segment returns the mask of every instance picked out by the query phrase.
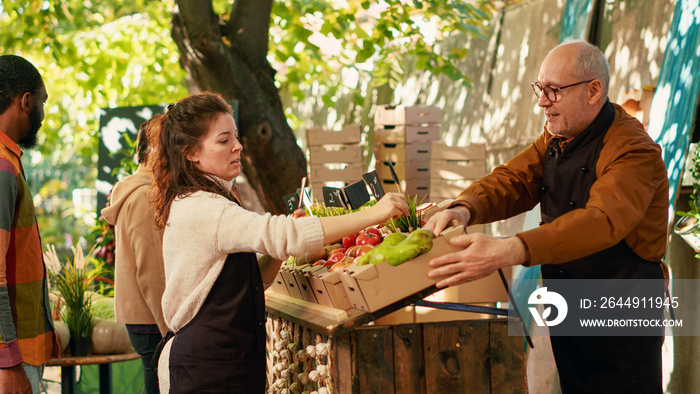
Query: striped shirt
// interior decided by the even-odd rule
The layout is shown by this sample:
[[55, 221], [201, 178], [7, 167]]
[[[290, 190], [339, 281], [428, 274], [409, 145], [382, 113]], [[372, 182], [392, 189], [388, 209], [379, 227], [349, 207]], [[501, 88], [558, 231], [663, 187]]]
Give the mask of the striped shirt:
[[32, 197], [24, 173], [20, 158], [23, 152], [7, 135], [0, 131], [0, 368], [10, 368], [23, 362], [33, 365], [40, 365], [59, 353], [49, 308], [46, 270], [43, 259], [41, 242], [36, 220]]

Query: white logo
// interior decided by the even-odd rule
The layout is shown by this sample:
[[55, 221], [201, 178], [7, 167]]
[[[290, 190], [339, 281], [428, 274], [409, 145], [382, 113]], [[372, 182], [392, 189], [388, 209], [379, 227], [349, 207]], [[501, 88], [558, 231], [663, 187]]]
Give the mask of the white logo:
[[537, 325], [541, 327], [546, 326], [552, 327], [558, 325], [565, 319], [568, 310], [568, 306], [564, 298], [560, 294], [551, 291], [547, 291], [547, 287], [543, 287], [534, 291], [530, 296], [528, 300], [528, 304], [543, 305], [554, 305], [557, 309], [557, 318], [552, 321], [547, 320], [552, 311], [552, 307], [546, 307], [543, 312], [541, 317], [535, 307], [528, 307]]

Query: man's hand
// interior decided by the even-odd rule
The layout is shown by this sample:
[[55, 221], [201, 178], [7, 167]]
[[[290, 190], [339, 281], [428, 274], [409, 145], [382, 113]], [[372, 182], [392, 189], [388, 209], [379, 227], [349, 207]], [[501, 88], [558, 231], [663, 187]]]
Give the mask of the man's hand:
[[432, 231], [437, 237], [446, 228], [451, 226], [454, 220], [458, 225], [465, 226], [468, 224], [471, 217], [471, 212], [465, 207], [455, 207], [453, 208], [444, 210], [432, 216], [423, 228]]
[[5, 394], [16, 393], [27, 394], [25, 393], [31, 394], [32, 392], [31, 384], [21, 364], [12, 368], [0, 369], [0, 393]]
[[468, 234], [453, 238], [449, 243], [455, 246], [464, 247], [463, 250], [432, 259], [429, 264], [433, 269], [428, 273], [428, 277], [433, 278], [445, 277], [435, 285], [440, 288], [457, 285], [485, 277], [502, 267], [517, 265], [526, 262], [527, 254], [525, 247], [520, 239], [516, 237], [493, 237], [478, 233]]

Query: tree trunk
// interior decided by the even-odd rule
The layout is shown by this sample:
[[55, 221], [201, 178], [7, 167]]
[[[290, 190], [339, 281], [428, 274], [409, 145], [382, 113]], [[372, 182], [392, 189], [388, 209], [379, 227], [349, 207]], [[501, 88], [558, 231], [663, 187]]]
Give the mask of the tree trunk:
[[177, 0], [177, 7], [172, 18], [172, 36], [180, 51], [180, 63], [200, 89], [218, 92], [228, 99], [237, 100], [239, 104], [238, 117], [239, 136], [243, 149], [242, 159], [244, 172], [265, 210], [277, 214], [286, 212], [282, 198], [286, 194], [295, 192], [306, 173], [306, 160], [286, 119], [277, 88], [274, 83], [275, 71], [267, 61], [268, 39], [272, 0], [235, 0], [228, 23], [224, 25], [219, 23], [220, 17], [214, 13], [211, 2], [196, 0]]

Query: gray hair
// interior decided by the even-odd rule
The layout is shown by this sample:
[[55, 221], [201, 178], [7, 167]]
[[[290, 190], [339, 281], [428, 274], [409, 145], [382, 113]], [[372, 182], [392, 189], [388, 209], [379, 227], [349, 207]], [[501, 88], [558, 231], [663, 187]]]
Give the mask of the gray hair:
[[610, 78], [610, 71], [609, 64], [604, 54], [598, 47], [583, 40], [570, 40], [559, 45], [576, 44], [581, 44], [576, 64], [576, 69], [573, 75], [579, 80], [583, 80], [596, 79], [600, 80], [602, 85], [604, 96], [607, 97], [609, 88]]

